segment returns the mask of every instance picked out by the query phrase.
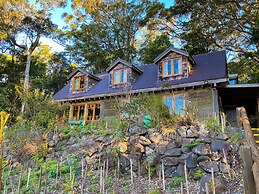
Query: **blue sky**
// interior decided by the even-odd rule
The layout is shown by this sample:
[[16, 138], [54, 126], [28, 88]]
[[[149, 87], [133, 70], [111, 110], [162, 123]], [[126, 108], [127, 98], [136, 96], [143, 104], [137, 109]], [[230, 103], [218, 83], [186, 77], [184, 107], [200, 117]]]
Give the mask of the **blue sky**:
[[[56, 10], [52, 11], [52, 21], [55, 25], [56, 23], [60, 29], [66, 25], [66, 24], [63, 18], [62, 19], [62, 14], [65, 12], [71, 12], [71, 1], [67, 1], [69, 2], [66, 9], [61, 8], [55, 9]], [[64, 50], [63, 46], [60, 45], [53, 41], [53, 40], [46, 38], [42, 37], [44, 38], [41, 38], [41, 42], [44, 44], [50, 45], [52, 47], [52, 51], [56, 51], [58, 52]], [[160, 0], [158, 1], [164, 3], [167, 8], [173, 5], [174, 1], [175, 0]]]

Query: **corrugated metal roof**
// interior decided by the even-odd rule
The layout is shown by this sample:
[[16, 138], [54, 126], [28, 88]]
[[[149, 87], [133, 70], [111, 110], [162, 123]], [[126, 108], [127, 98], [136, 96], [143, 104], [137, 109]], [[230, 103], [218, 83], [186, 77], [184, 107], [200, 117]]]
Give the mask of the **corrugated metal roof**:
[[[226, 55], [225, 51], [220, 51], [216, 52], [199, 55], [192, 56], [196, 64], [193, 68], [192, 74], [187, 78], [179, 80], [174, 80], [169, 82], [170, 85], [176, 85], [180, 84], [196, 82], [201, 81], [207, 81], [216, 79], [227, 78]], [[98, 76], [101, 80], [87, 92], [84, 92], [76, 94], [71, 94], [69, 91], [69, 84], [67, 85], [54, 95], [53, 99], [59, 101], [67, 99], [79, 98], [80, 97], [91, 98], [91, 96], [110, 94], [125, 91], [124, 87], [118, 88], [109, 88], [109, 73], [102, 73], [94, 76]], [[132, 91], [136, 90], [152, 88], [161, 87], [161, 83], [158, 82], [158, 68], [156, 64], [150, 64], [146, 65], [138, 66], [138, 67], [144, 74], [139, 75], [136, 81], [132, 85], [131, 89]]]

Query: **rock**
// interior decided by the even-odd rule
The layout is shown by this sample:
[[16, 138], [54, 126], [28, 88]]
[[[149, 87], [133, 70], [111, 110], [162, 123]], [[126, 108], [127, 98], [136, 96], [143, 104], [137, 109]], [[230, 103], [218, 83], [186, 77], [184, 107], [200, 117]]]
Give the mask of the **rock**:
[[54, 134], [52, 139], [54, 139], [52, 140], [56, 143], [55, 144], [59, 141], [59, 135], [58, 134]]
[[187, 147], [183, 146], [182, 145], [181, 150], [183, 153], [187, 153], [191, 152], [191, 149]]
[[103, 142], [103, 141], [105, 137], [103, 136], [97, 136], [95, 139], [96, 142]]
[[178, 157], [167, 157], [162, 159], [164, 163], [165, 166], [175, 166], [179, 164], [179, 162]]
[[160, 143], [159, 141], [158, 148], [157, 149], [159, 154], [163, 155], [166, 150], [167, 146], [167, 143], [168, 145], [169, 141], [161, 141]]
[[137, 125], [130, 125], [129, 132], [129, 133], [136, 134], [142, 129]]
[[211, 159], [207, 156], [199, 156], [197, 160], [198, 163], [204, 161], [209, 161]]
[[221, 140], [222, 140], [226, 141], [228, 138], [228, 136], [227, 135], [223, 133], [219, 133], [216, 137], [216, 139]]
[[[205, 174], [200, 180], [200, 194], [205, 194], [206, 192], [206, 185], [207, 185], [209, 192], [209, 193], [213, 193], [210, 184], [211, 186], [211, 175], [209, 174]], [[216, 177], [214, 177], [214, 185], [216, 193], [217, 194], [221, 194], [225, 192], [226, 190], [226, 186], [224, 185], [226, 185], [220, 178]]]
[[217, 163], [214, 161], [202, 161], [204, 162], [200, 162], [199, 165], [204, 171], [212, 173], [210, 172], [212, 172], [212, 168], [214, 172], [218, 172], [219, 170]]
[[201, 143], [203, 144], [198, 145], [194, 147], [193, 146], [192, 152], [197, 154], [200, 155], [207, 155], [211, 153], [211, 149], [210, 145], [206, 144]]
[[147, 155], [151, 155], [154, 151], [154, 150], [147, 146], [145, 148], [145, 154]]
[[104, 138], [103, 140], [104, 146], [107, 146], [111, 144], [113, 140], [113, 136], [111, 135], [109, 135], [105, 137]]
[[152, 149], [156, 149], [157, 148], [157, 144], [155, 143], [151, 143], [148, 147]]
[[130, 166], [130, 161], [127, 157], [123, 156], [120, 156], [119, 158], [121, 170], [122, 172], [126, 172], [128, 167]]
[[201, 142], [209, 144], [212, 142], [211, 138], [206, 136], [202, 136], [200, 137], [196, 140], [201, 140]]
[[149, 136], [150, 140], [153, 142], [158, 144], [161, 140], [162, 138], [161, 134], [157, 133], [151, 133]]
[[165, 157], [171, 156], [169, 157], [174, 156], [180, 156], [182, 152], [181, 149], [182, 148], [174, 148], [172, 149], [166, 150], [164, 154]]
[[186, 137], [193, 138], [194, 137], [195, 138], [199, 137], [199, 135], [198, 131], [197, 131], [193, 129], [188, 129], [186, 135]]
[[179, 158], [179, 162], [184, 164], [185, 162], [186, 159], [186, 164], [187, 168], [195, 168], [197, 165], [197, 160], [198, 156], [196, 154], [192, 153], [186, 153], [188, 154], [184, 154]]
[[182, 126], [177, 129], [178, 134], [182, 137], [186, 137], [187, 127], [186, 126]]
[[169, 167], [165, 169], [165, 177], [168, 178], [172, 178], [173, 177], [173, 173], [176, 171], [176, 167], [174, 166], [170, 167]]
[[228, 164], [220, 163], [219, 166], [220, 171], [223, 173], [228, 173], [229, 164], [228, 166]]
[[144, 153], [145, 151], [144, 146], [139, 143], [136, 143], [132, 149], [130, 151], [131, 153], [140, 152]]
[[179, 177], [185, 176], [184, 175], [184, 164], [179, 164], [177, 167], [177, 168], [176, 172]]
[[139, 136], [139, 143], [145, 146], [147, 146], [151, 144], [151, 141], [147, 138], [143, 136]]
[[192, 142], [196, 139], [194, 138], [183, 138], [182, 141], [182, 146], [185, 146], [187, 144], [193, 143]]
[[179, 146], [175, 140], [171, 140], [167, 145], [167, 147], [165, 148], [170, 149], [175, 148]]
[[219, 161], [221, 159], [222, 155], [221, 154], [217, 152], [213, 152], [211, 156], [211, 160], [215, 161]]
[[226, 141], [222, 140], [216, 140], [211, 143], [211, 148], [213, 152], [218, 151], [222, 151], [222, 149], [226, 149], [228, 147], [228, 143]]
[[121, 153], [125, 153], [127, 151], [128, 147], [128, 142], [119, 142], [118, 147]]

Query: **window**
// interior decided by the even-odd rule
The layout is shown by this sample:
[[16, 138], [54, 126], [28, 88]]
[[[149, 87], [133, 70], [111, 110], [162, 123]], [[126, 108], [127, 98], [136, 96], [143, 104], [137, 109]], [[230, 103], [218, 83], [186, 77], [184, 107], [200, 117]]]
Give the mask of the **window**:
[[84, 76], [76, 76], [78, 77], [74, 77], [73, 80], [72, 86], [72, 90], [83, 90], [84, 88], [86, 77]]
[[119, 84], [126, 83], [127, 79], [127, 70], [125, 69], [117, 69], [113, 71], [113, 84]]
[[71, 117], [70, 120], [78, 121], [80, 120], [84, 120], [84, 115], [85, 105], [83, 104], [79, 104], [81, 105], [72, 105], [72, 115], [71, 113], [72, 117], [71, 115], [72, 119]]
[[181, 74], [181, 58], [174, 58], [176, 59], [169, 60], [165, 60], [162, 65], [162, 76], [165, 77]]
[[87, 122], [92, 121], [98, 121], [100, 117], [100, 104], [98, 103], [91, 103], [87, 104], [78, 104], [72, 105], [70, 117], [70, 120], [74, 121], [78, 121], [82, 120]]
[[171, 115], [173, 112], [173, 110], [176, 114], [180, 114], [183, 115], [184, 113], [184, 109], [185, 105], [184, 96], [177, 96], [171, 97], [172, 96], [168, 97], [164, 97], [164, 103], [168, 108]]

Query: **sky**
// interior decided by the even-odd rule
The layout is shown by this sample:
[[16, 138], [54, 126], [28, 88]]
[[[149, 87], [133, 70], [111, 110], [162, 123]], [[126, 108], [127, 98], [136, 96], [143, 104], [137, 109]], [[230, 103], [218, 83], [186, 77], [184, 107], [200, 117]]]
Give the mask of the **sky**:
[[[65, 12], [71, 12], [71, 1], [69, 1], [67, 7], [68, 8], [58, 8], [53, 11], [52, 12], [52, 22], [57, 25], [58, 25], [58, 28], [62, 29], [66, 24], [63, 18], [62, 19], [62, 14]], [[59, 52], [64, 50], [64, 47], [60, 45], [52, 40], [48, 38], [42, 37], [41, 40], [42, 43], [51, 47], [51, 51], [54, 52]], [[174, 1], [175, 0], [159, 0], [159, 2], [164, 3], [166, 8], [167, 8], [173, 5]]]

